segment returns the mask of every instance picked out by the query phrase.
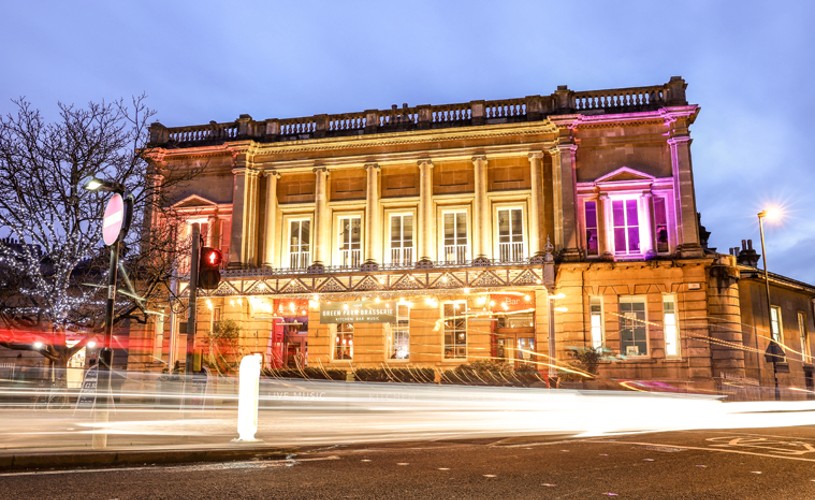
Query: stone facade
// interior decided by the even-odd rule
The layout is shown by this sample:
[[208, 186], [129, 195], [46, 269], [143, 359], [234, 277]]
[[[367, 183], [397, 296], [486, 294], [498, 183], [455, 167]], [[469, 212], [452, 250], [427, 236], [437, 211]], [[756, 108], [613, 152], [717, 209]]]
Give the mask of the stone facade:
[[[171, 128], [154, 124], [148, 153], [155, 173], [174, 177], [195, 168], [197, 180], [172, 194], [175, 209], [190, 223], [200, 224], [206, 245], [221, 248], [227, 261], [219, 289], [200, 293], [196, 348], [206, 350], [206, 335], [216, 322], [230, 318], [241, 324], [243, 351], [263, 353], [265, 366], [302, 365], [345, 368], [395, 366], [447, 368], [486, 358], [533, 364], [543, 372], [566, 361], [568, 349], [603, 345], [618, 357], [601, 365], [600, 376], [621, 380], [659, 381], [673, 386], [718, 389], [723, 379], [757, 380], [740, 326], [754, 290], [744, 286], [736, 259], [706, 251], [700, 239], [693, 182], [689, 130], [700, 109], [686, 101], [684, 80], [675, 76], [665, 85], [582, 92], [559, 87], [552, 95], [434, 106], [399, 107], [346, 114], [257, 121], [245, 114], [233, 123]], [[183, 356], [186, 345], [178, 317], [130, 333], [153, 348], [129, 355], [132, 368], [154, 369]], [[334, 322], [326, 311], [336, 306], [358, 315], [354, 321]], [[178, 290], [184, 298], [189, 275], [182, 263]], [[804, 321], [811, 331], [811, 302]], [[814, 290], [804, 287], [798, 292], [811, 298]]]

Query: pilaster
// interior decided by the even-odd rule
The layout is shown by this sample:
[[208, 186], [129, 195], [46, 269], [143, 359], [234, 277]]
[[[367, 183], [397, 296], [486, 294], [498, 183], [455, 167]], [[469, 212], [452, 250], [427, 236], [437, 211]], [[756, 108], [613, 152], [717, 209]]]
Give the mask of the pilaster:
[[531, 152], [528, 156], [530, 164], [530, 179], [531, 187], [530, 206], [528, 222], [529, 232], [529, 253], [534, 261], [542, 261], [543, 251], [541, 246], [540, 223], [542, 219], [541, 209], [544, 205], [543, 194], [541, 183], [542, 174], [541, 173], [543, 154], [542, 152]]
[[319, 273], [323, 271], [328, 261], [331, 251], [331, 223], [328, 205], [328, 192], [327, 185], [329, 172], [324, 166], [318, 166], [313, 169], [315, 176], [315, 202], [314, 223], [315, 227], [314, 256], [314, 262], [309, 268], [309, 272]]
[[382, 260], [382, 239], [383, 233], [380, 218], [380, 201], [379, 186], [380, 166], [376, 163], [367, 163], [365, 167], [367, 175], [366, 200], [365, 227], [365, 246], [363, 270], [377, 270]]
[[277, 217], [278, 202], [277, 199], [277, 182], [280, 176], [277, 171], [271, 170], [263, 173], [266, 179], [266, 210], [264, 216], [264, 247], [263, 264], [270, 267], [275, 267], [276, 259], [276, 255], [280, 250], [276, 242], [282, 242], [282, 238], [278, 238]]
[[474, 156], [472, 160], [474, 168], [474, 220], [473, 234], [474, 252], [474, 264], [481, 265], [485, 265], [490, 263], [490, 257], [492, 253], [489, 247], [491, 240], [491, 223], [489, 201], [487, 198], [487, 165], [488, 165], [486, 156]]
[[562, 260], [579, 260], [580, 256], [577, 239], [577, 226], [575, 170], [576, 166], [575, 157], [578, 146], [570, 142], [560, 142], [550, 149], [553, 161], [552, 171], [553, 177], [553, 197], [555, 238], [554, 247], [560, 251]]
[[677, 243], [677, 250], [680, 257], [701, 257], [703, 252], [699, 239], [698, 221], [697, 216], [690, 151], [691, 138], [687, 135], [678, 135], [667, 139], [670, 150], [674, 183], [674, 197], [676, 201], [675, 213], [677, 221], [679, 241]]
[[417, 263], [417, 266], [422, 267], [432, 266], [434, 261], [435, 233], [436, 222], [433, 207], [433, 172], [434, 164], [429, 160], [418, 160], [420, 175], [420, 198], [418, 219], [418, 232], [419, 254], [420, 258]]

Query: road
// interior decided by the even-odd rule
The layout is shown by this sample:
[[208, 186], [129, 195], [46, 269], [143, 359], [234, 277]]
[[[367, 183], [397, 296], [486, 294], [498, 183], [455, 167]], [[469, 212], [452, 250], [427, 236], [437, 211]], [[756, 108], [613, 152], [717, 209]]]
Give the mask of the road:
[[675, 498], [806, 499], [815, 498], [815, 426], [766, 429], [682, 431], [568, 439], [552, 436], [498, 438], [486, 440], [432, 441], [367, 445], [349, 445], [303, 448], [283, 460], [55, 471], [15, 472], [0, 474], [0, 498], [130, 499], [155, 498], [499, 498]]

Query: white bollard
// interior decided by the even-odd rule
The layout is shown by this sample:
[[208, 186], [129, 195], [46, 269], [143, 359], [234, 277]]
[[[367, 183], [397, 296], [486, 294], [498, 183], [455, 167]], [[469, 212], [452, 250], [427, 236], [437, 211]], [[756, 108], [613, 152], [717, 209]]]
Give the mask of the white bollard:
[[237, 429], [239, 437], [233, 441], [239, 442], [247, 442], [258, 441], [255, 437], [258, 427], [259, 387], [259, 381], [261, 368], [262, 356], [257, 354], [248, 355], [243, 358], [240, 365], [239, 378], [239, 399]]

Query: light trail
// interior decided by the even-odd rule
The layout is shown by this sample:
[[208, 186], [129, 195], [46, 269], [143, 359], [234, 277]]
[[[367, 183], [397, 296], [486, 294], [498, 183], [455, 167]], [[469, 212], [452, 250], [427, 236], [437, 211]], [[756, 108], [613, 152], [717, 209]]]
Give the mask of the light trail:
[[237, 391], [235, 379], [218, 379], [204, 393], [182, 396], [181, 383], [163, 384], [161, 393], [146, 380], [115, 395], [118, 401], [106, 422], [96, 422], [94, 410], [71, 407], [49, 411], [32, 405], [0, 408], [4, 425], [0, 430], [0, 450], [43, 449], [90, 449], [92, 434], [108, 434], [108, 448], [125, 449], [248, 446], [302, 446], [361, 443], [556, 434], [579, 437], [700, 429], [735, 429], [811, 425], [815, 420], [815, 401], [724, 402], [715, 396], [633, 392], [555, 390], [532, 388], [482, 387], [424, 384], [407, 384], [268, 379], [262, 380], [258, 431], [256, 437], [263, 441], [253, 445], [230, 443], [237, 435]]

